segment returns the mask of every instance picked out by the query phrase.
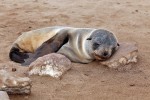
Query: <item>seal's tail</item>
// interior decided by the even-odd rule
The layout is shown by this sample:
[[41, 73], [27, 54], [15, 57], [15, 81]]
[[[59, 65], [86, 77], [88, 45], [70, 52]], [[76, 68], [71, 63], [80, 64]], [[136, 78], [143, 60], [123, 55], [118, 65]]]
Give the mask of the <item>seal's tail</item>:
[[9, 58], [13, 61], [17, 62], [18, 63], [24, 63], [24, 59], [25, 59], [29, 58], [28, 54], [23, 52], [20, 52], [18, 48], [14, 47], [12, 47], [9, 54]]

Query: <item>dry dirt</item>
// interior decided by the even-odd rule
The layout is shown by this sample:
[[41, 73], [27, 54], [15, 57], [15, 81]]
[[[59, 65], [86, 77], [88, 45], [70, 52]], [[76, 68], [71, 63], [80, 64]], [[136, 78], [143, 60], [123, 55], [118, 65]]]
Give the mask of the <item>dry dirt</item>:
[[10, 96], [11, 100], [150, 100], [150, 61], [149, 63], [150, 55], [150, 0], [0, 0], [0, 63], [6, 63], [10, 61], [8, 55], [11, 45], [20, 34], [20, 32], [27, 31], [43, 27], [50, 26], [59, 25], [77, 27], [85, 27], [104, 28], [113, 31], [116, 35], [120, 41], [137, 42], [139, 49], [139, 62], [136, 64], [129, 65], [124, 69], [118, 71], [101, 66], [98, 62], [94, 62], [89, 64], [74, 64], [73, 68], [65, 74], [61, 80], [58, 80], [47, 77], [30, 77], [33, 81], [32, 94], [28, 96]]

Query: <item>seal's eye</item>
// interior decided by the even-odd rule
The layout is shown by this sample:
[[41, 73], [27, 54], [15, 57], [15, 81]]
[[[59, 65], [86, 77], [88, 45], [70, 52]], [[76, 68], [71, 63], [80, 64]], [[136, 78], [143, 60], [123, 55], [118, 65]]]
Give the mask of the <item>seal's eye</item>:
[[93, 49], [97, 49], [100, 45], [99, 43], [94, 43], [93, 45]]
[[119, 42], [118, 44], [117, 42], [117, 46], [120, 46]]
[[95, 43], [94, 44], [95, 46], [99, 46], [101, 44]]
[[91, 40], [90, 36], [88, 39], [87, 37], [87, 40]]

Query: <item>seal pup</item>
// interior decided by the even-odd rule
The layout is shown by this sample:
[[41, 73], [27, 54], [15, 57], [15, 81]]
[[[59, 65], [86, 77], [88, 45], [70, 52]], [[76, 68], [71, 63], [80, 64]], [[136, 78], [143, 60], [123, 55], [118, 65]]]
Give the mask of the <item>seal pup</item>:
[[[24, 33], [15, 41], [10, 52], [10, 59], [16, 62], [23, 63], [26, 65], [30, 64], [33, 61], [37, 59], [37, 58], [50, 53], [55, 52], [62, 54], [69, 58], [72, 62], [81, 63], [88, 63], [96, 59], [99, 60], [105, 60], [111, 57], [113, 54], [117, 49], [119, 45], [116, 37], [112, 32], [102, 29], [86, 28], [82, 28], [64, 27], [57, 26], [53, 27], [49, 27], [36, 30]], [[55, 50], [53, 50], [53, 46], [57, 46]], [[59, 46], [56, 45], [60, 44], [59, 45]], [[64, 36], [63, 38], [61, 37]]]

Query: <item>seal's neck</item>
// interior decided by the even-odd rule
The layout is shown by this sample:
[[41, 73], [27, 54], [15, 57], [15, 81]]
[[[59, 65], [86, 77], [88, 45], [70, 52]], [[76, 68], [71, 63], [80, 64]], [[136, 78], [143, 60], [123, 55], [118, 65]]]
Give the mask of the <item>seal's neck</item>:
[[91, 40], [87, 40], [87, 38], [89, 38], [96, 29], [93, 29], [88, 35], [86, 38], [85, 43], [86, 48], [85, 46], [86, 50], [86, 53], [89, 59], [94, 59], [93, 51], [94, 52], [92, 45], [92, 41]]
[[92, 46], [92, 42], [90, 40], [86, 40], [86, 47], [87, 53], [90, 59], [94, 59], [93, 51]]

